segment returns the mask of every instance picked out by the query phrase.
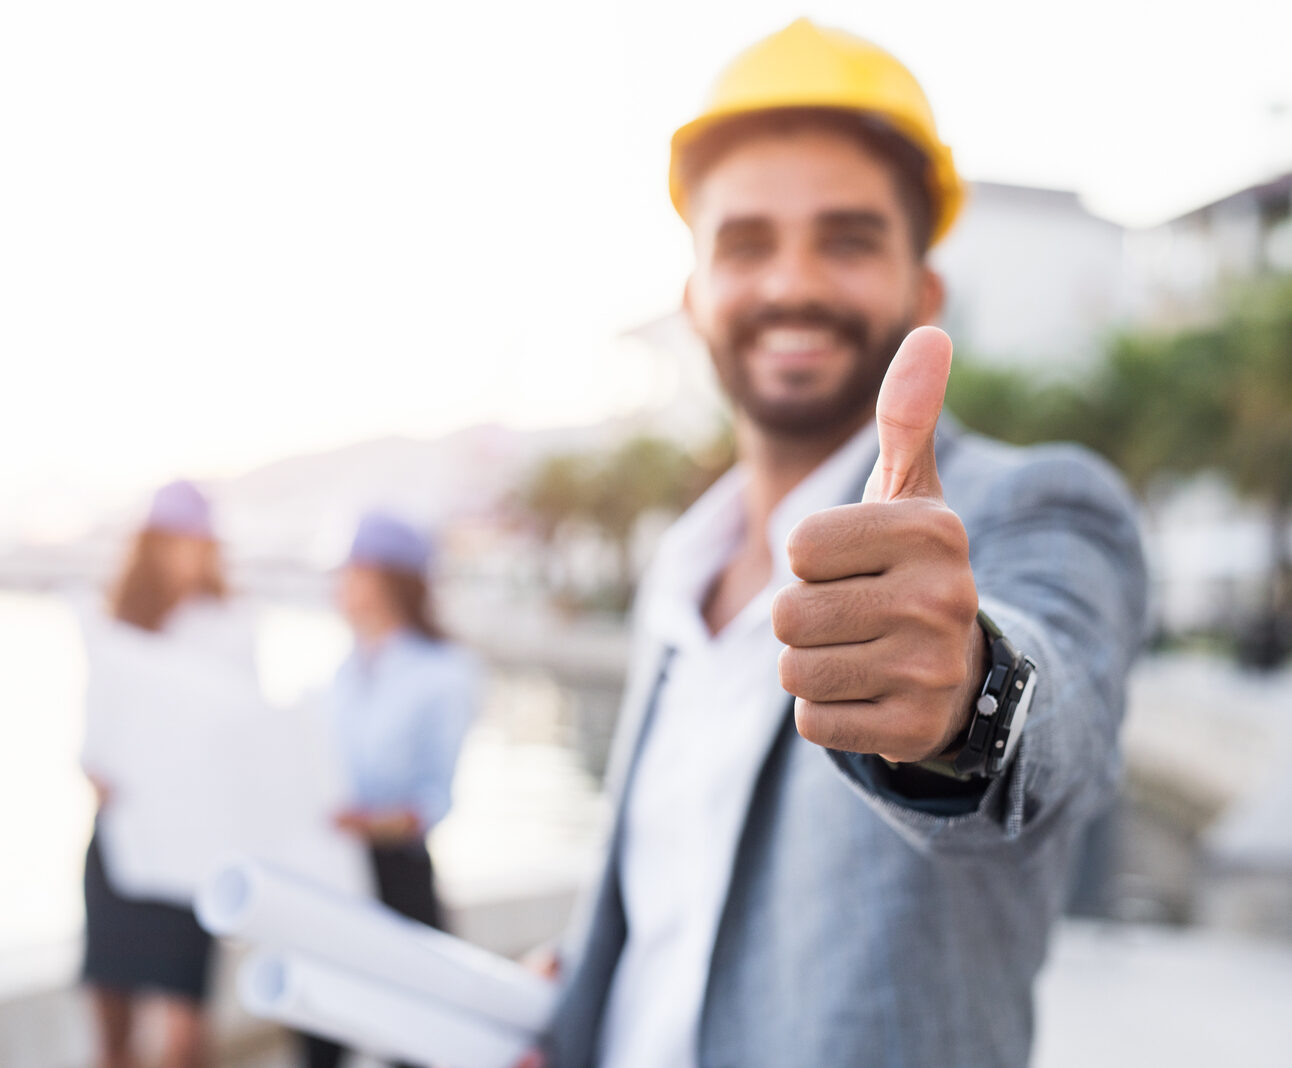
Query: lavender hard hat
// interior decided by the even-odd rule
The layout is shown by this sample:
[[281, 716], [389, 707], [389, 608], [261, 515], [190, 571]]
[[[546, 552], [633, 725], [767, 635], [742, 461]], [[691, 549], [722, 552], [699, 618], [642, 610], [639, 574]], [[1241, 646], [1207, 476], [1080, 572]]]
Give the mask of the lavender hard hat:
[[154, 494], [145, 523], [146, 529], [167, 533], [207, 539], [214, 539], [210, 502], [194, 484], [185, 480], [178, 480], [163, 486]]
[[422, 574], [428, 569], [431, 556], [431, 545], [429, 539], [405, 521], [385, 512], [371, 511], [364, 514], [359, 523], [347, 560], [351, 564]]

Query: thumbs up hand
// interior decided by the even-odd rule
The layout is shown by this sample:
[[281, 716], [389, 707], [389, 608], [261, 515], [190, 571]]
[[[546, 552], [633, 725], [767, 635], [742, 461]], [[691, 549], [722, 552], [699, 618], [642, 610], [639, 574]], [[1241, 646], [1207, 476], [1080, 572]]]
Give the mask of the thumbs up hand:
[[774, 633], [786, 645], [779, 663], [781, 683], [795, 697], [796, 726], [803, 737], [822, 746], [861, 753], [874, 753], [896, 762], [918, 761], [943, 754], [967, 723], [985, 673], [985, 639], [976, 620], [978, 597], [969, 563], [967, 537], [961, 521], [944, 503], [935, 461], [934, 436], [951, 362], [951, 339], [934, 327], [920, 327], [907, 336], [887, 371], [878, 396], [876, 414], [880, 451], [861, 502], [811, 514], [795, 527], [788, 539], [789, 562], [801, 581], [780, 590], [771, 608]]

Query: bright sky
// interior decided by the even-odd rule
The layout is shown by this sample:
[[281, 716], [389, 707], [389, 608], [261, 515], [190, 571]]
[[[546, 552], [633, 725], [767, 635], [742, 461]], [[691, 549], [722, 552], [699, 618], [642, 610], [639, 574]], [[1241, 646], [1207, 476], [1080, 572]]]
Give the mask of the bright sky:
[[687, 239], [664, 191], [668, 134], [693, 112], [720, 65], [742, 47], [803, 13], [866, 35], [900, 55], [924, 82], [947, 139], [968, 176], [1078, 189], [1093, 207], [1127, 223], [1153, 222], [1292, 165], [1292, 6], [1281, 0], [1041, 4], [1019, 0], [798, 3], [775, 0], [511, 0], [489, 4], [233, 1], [218, 4], [10, 0], [0, 12], [0, 532], [52, 536], [94, 508], [176, 474], [228, 474], [283, 455], [394, 432], [426, 436], [484, 420], [531, 426], [593, 420], [632, 407], [645, 370], [608, 341], [617, 331], [675, 307], [688, 263]]

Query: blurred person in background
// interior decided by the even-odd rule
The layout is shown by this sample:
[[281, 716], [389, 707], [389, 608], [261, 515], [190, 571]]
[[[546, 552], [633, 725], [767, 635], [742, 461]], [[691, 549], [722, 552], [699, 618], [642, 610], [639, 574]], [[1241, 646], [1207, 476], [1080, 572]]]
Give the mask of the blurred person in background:
[[742, 53], [720, 77], [706, 111], [673, 136], [671, 197], [692, 232], [695, 261], [684, 304], [734, 408], [738, 463], [666, 535], [637, 597], [633, 657], [607, 782], [617, 810], [606, 862], [560, 953], [561, 1002], [544, 1052], [554, 1068], [1026, 1065], [1032, 1038], [1032, 993], [1082, 828], [1114, 795], [1125, 676], [1144, 631], [1145, 576], [1132, 499], [1108, 467], [1075, 446], [1010, 447], [964, 432], [940, 412], [951, 353], [948, 337], [929, 325], [941, 312], [943, 285], [925, 257], [954, 222], [965, 192], [918, 82], [894, 57], [862, 39], [801, 20]]
[[[338, 583], [337, 605], [354, 633], [355, 649], [337, 673], [330, 693], [335, 729], [354, 802], [336, 817], [337, 825], [367, 843], [380, 901], [402, 915], [437, 928], [444, 928], [443, 910], [436, 893], [426, 834], [449, 812], [455, 764], [478, 702], [478, 668], [473, 656], [447, 638], [434, 613], [427, 575], [431, 561], [431, 545], [417, 530], [399, 518], [379, 511], [363, 515]], [[344, 1050], [336, 1044], [310, 1035], [303, 1040], [308, 1068], [328, 1068], [339, 1063]]]
[[[111, 859], [97, 820], [85, 865], [86, 941], [83, 978], [90, 991], [99, 1035], [98, 1064], [104, 1068], [124, 1068], [137, 1063], [133, 1046], [137, 1012], [143, 995], [159, 995], [165, 1016], [163, 1064], [170, 1068], [201, 1068], [212, 1063], [204, 1005], [207, 996], [212, 939], [198, 924], [191, 910], [176, 904], [125, 896], [113, 885]], [[209, 502], [191, 482], [177, 481], [158, 489], [107, 602], [110, 618], [155, 639], [147, 654], [153, 659], [184, 657], [194, 650], [214, 655], [234, 669], [254, 671], [254, 639], [248, 620], [229, 606], [218, 544], [214, 536]], [[81, 764], [94, 787], [100, 814], [113, 803], [115, 785], [108, 770], [114, 709], [166, 697], [152, 692], [153, 680], [132, 680], [128, 674], [96, 679], [93, 658], [87, 693], [87, 729]]]

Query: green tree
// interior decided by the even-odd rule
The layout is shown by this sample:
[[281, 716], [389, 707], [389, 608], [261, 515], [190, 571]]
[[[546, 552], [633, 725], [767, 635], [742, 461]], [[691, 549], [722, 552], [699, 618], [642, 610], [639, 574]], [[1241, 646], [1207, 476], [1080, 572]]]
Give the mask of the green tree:
[[618, 560], [618, 578], [611, 597], [615, 608], [626, 608], [633, 588], [632, 540], [639, 518], [654, 509], [678, 514], [689, 502], [696, 475], [696, 465], [688, 453], [674, 442], [662, 438], [639, 436], [624, 442], [599, 465], [589, 488], [589, 515], [615, 548]]
[[1046, 439], [1049, 435], [1040, 411], [1045, 401], [1049, 388], [1021, 369], [1011, 366], [988, 365], [970, 356], [956, 354], [946, 393], [946, 407], [967, 427], [1011, 443], [1023, 445]]
[[590, 459], [582, 454], [562, 453], [546, 457], [527, 476], [514, 494], [515, 503], [536, 523], [541, 539], [547, 544], [551, 544], [562, 525], [581, 517], [586, 517], [589, 506], [587, 488], [591, 475]]
[[1292, 564], [1287, 547], [1292, 520], [1292, 279], [1275, 277], [1238, 290], [1215, 322], [1171, 332], [1135, 330], [1110, 339], [1102, 358], [1084, 377], [1071, 381], [1038, 380], [1017, 368], [984, 367], [971, 360], [959, 360], [948, 386], [948, 407], [972, 428], [1021, 444], [1044, 440], [1071, 440], [1087, 445], [1112, 461], [1141, 494], [1148, 494], [1157, 482], [1210, 470], [1219, 471], [1243, 494], [1265, 506], [1270, 517], [1271, 547], [1267, 603], [1257, 627], [1264, 649], [1255, 653], [1257, 660], [1273, 663], [1292, 646]]
[[1224, 397], [1227, 403], [1228, 433], [1218, 448], [1221, 466], [1241, 492], [1264, 504], [1269, 515], [1271, 540], [1270, 573], [1265, 615], [1259, 630], [1257, 658], [1273, 663], [1292, 647], [1292, 558], [1288, 546], [1292, 515], [1292, 278], [1271, 279], [1240, 294], [1222, 323], [1211, 337], [1213, 359], [1227, 369]]

